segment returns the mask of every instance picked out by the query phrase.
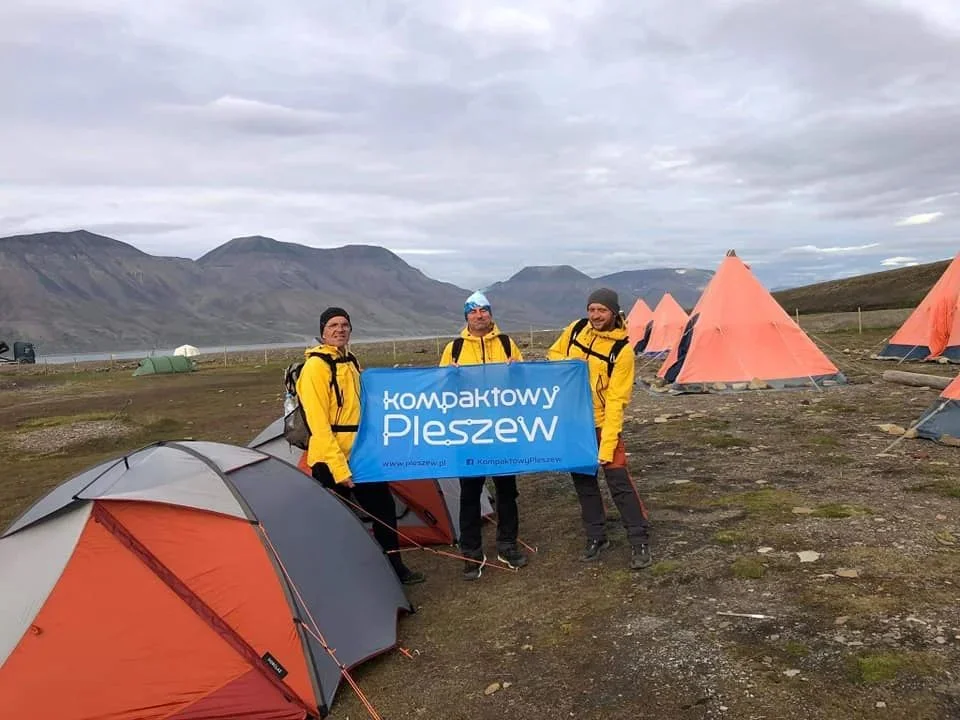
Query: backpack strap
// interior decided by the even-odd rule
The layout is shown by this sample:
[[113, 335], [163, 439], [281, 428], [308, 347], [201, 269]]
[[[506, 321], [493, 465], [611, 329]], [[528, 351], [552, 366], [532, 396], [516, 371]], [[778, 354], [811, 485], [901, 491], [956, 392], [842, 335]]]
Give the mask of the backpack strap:
[[[333, 388], [337, 402], [338, 408], [343, 408], [343, 397], [338, 381], [336, 368], [337, 364], [352, 363], [359, 372], [359, 363], [356, 357], [351, 353], [341, 357], [332, 357], [326, 353], [311, 353], [308, 357], [319, 357], [327, 363], [330, 368], [331, 374], [331, 387]], [[360, 427], [356, 424], [331, 424], [331, 430], [334, 432], [356, 432]]]
[[461, 354], [463, 348], [464, 342], [464, 337], [458, 337], [454, 339], [452, 346], [452, 362], [457, 363]]
[[[452, 362], [458, 363], [464, 344], [464, 337], [456, 337], [452, 344]], [[503, 348], [506, 358], [510, 359], [512, 355], [512, 344], [509, 336], [505, 334], [499, 334], [498, 338]]]
[[578, 334], [584, 329], [588, 322], [588, 318], [581, 318], [573, 326], [569, 339], [567, 350], [567, 354], [568, 356], [573, 345], [576, 345], [582, 349], [589, 351], [590, 350], [577, 341]]
[[620, 352], [629, 342], [629, 338], [623, 338], [614, 342], [608, 355], [603, 355], [595, 351], [591, 348], [581, 343], [577, 338], [578, 334], [584, 329], [589, 321], [588, 318], [581, 318], [576, 322], [571, 331], [570, 337], [567, 350], [567, 355], [569, 355], [570, 350], [574, 345], [586, 354], [604, 361], [607, 365], [607, 373], [608, 377], [612, 376], [615, 362]]
[[505, 334], [499, 334], [498, 337], [502, 345], [505, 356], [508, 359], [510, 359], [512, 354], [512, 345], [511, 340], [509, 336]]
[[614, 342], [607, 360], [608, 368], [608, 377], [611, 377], [616, 360], [620, 352], [629, 342], [629, 338], [623, 338]]

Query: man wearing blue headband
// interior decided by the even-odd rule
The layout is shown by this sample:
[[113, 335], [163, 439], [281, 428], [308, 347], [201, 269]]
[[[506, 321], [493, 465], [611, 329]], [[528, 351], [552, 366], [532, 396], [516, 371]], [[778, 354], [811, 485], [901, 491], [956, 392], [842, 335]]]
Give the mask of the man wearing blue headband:
[[[500, 332], [493, 319], [490, 302], [483, 293], [478, 291], [469, 296], [464, 305], [465, 327], [458, 338], [446, 345], [440, 361], [440, 366], [511, 362], [524, 360], [520, 350], [508, 336]], [[460, 478], [460, 552], [466, 558], [463, 576], [464, 580], [478, 580], [487, 559], [482, 547], [481, 497], [486, 478], [481, 477]], [[527, 564], [527, 556], [517, 547], [519, 522], [516, 475], [493, 477], [496, 491], [497, 537], [497, 559], [516, 569]]]

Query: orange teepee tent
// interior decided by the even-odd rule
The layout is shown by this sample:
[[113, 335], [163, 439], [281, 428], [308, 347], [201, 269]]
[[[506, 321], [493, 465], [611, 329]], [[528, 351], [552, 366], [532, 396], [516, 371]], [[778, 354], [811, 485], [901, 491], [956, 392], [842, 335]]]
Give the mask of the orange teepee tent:
[[714, 384], [750, 383], [756, 380], [775, 388], [845, 382], [843, 375], [773, 298], [745, 264], [730, 250], [693, 310], [680, 342], [670, 352], [657, 375], [678, 391], [709, 391]]
[[876, 359], [925, 360], [942, 356], [954, 362], [960, 362], [960, 312], [957, 312], [960, 301], [960, 253], [958, 253], [945, 271], [916, 308], [893, 336], [887, 346], [877, 355]]
[[925, 411], [915, 429], [918, 437], [924, 438], [952, 445], [960, 444], [960, 376], [957, 376], [942, 392], [934, 404]]
[[665, 293], [657, 305], [652, 317], [650, 331], [638, 349], [644, 355], [652, 357], [666, 356], [678, 343], [689, 318], [687, 314], [670, 293]]
[[642, 340], [646, 331], [647, 326], [653, 316], [653, 312], [642, 298], [638, 298], [627, 317], [627, 325], [629, 340], [629, 344], [631, 348], [636, 348], [638, 342]]

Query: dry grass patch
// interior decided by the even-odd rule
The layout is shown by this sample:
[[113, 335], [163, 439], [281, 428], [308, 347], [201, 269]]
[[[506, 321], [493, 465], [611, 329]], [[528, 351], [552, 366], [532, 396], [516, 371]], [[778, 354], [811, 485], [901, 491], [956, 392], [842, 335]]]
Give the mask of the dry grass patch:
[[717, 449], [725, 449], [750, 446], [750, 442], [746, 439], [738, 437], [728, 434], [719, 433], [701, 437], [703, 443], [708, 446]]
[[655, 577], [660, 577], [671, 574], [680, 568], [681, 564], [680, 562], [667, 560], [658, 562], [651, 566], [649, 573]]
[[8, 437], [9, 445], [18, 452], [34, 456], [60, 453], [68, 449], [87, 445], [105, 440], [111, 441], [129, 437], [137, 433], [138, 428], [127, 421], [115, 419], [87, 420], [57, 424], [47, 427], [41, 426], [36, 429], [16, 432]]
[[749, 539], [749, 535], [745, 532], [741, 530], [722, 530], [717, 532], [713, 536], [713, 540], [721, 544], [731, 545], [741, 543], [746, 541]]
[[860, 684], [881, 684], [906, 676], [917, 678], [934, 676], [943, 672], [943, 660], [929, 653], [919, 652], [892, 652], [861, 654], [848, 658], [848, 675], [853, 682]]
[[730, 569], [733, 575], [738, 578], [745, 579], [761, 579], [765, 573], [767, 567], [761, 562], [753, 558], [740, 557], [731, 564]]
[[710, 500], [710, 504], [728, 507], [733, 506], [742, 507], [748, 515], [771, 520], [793, 516], [791, 510], [795, 506], [802, 504], [801, 498], [791, 492], [778, 489], [766, 488], [761, 490], [732, 494]]
[[[960, 498], [960, 481], [948, 479], [939, 480], [921, 483], [909, 487], [908, 490], [914, 492], [925, 492], [943, 497]], [[941, 468], [937, 466], [932, 466], [938, 470], [950, 470], [947, 468]]]

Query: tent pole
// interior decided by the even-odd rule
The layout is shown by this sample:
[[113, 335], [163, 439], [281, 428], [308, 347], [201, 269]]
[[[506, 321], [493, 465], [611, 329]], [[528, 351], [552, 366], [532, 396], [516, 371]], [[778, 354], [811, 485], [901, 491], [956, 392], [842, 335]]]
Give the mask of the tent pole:
[[880, 454], [885, 454], [887, 453], [906, 438], [911, 431], [916, 429], [920, 425], [930, 419], [942, 410], [949, 401], [945, 399], [940, 405], [927, 415], [923, 417], [919, 420], [885, 449]]

